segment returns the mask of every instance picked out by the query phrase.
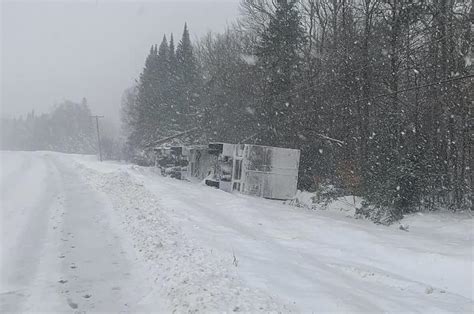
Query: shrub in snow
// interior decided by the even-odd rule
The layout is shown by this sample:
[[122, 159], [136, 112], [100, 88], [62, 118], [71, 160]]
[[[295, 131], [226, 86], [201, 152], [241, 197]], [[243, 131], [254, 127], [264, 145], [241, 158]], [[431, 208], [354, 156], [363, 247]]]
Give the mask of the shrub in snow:
[[370, 205], [364, 202], [362, 207], [356, 209], [356, 218], [364, 218], [369, 219], [378, 224], [389, 225], [403, 218], [401, 211], [393, 207], [378, 206]]

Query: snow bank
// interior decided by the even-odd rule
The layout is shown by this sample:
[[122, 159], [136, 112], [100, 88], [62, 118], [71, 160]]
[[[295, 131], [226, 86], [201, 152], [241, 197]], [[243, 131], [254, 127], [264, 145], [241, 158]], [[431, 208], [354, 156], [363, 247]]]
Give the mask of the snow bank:
[[[156, 283], [156, 290], [152, 291], [142, 302], [155, 298], [168, 300], [170, 311], [186, 312], [207, 311], [279, 311], [288, 312], [292, 310], [273, 298], [254, 289], [247, 288], [239, 279], [234, 260], [229, 256], [225, 257], [221, 255], [211, 247], [203, 247], [185, 235], [178, 225], [172, 222], [160, 208], [159, 200], [125, 170], [117, 171], [103, 175], [89, 169], [81, 169], [89, 182], [106, 194], [111, 201], [114, 209], [122, 222], [122, 226], [131, 236], [133, 245], [149, 266], [149, 276], [153, 278]], [[103, 172], [119, 164], [98, 165]], [[140, 171], [140, 167], [132, 166], [125, 169]]]

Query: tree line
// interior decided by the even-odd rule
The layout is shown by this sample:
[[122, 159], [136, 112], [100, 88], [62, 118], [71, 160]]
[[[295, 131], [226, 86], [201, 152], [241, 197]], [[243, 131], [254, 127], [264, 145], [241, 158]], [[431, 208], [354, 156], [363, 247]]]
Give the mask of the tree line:
[[176, 48], [172, 37], [163, 39], [160, 46], [152, 46], [137, 85], [124, 94], [123, 117], [127, 138], [127, 149], [130, 155], [148, 149], [157, 140], [197, 127], [198, 131], [179, 139], [186, 144], [213, 141], [251, 143], [296, 148], [301, 150], [299, 185], [302, 189], [314, 190], [330, 185], [341, 188], [344, 192], [362, 196], [370, 208], [365, 214], [399, 216], [404, 213], [426, 208], [474, 209], [472, 191], [473, 92], [472, 39], [474, 15], [471, 1], [437, 0], [243, 0], [241, 4], [241, 18], [223, 33], [208, 34], [192, 45], [187, 25]]
[[49, 113], [44, 113], [39, 115], [32, 111], [24, 117], [14, 118], [3, 118], [1, 122], [1, 150], [23, 150], [27, 151], [44, 150], [48, 150], [69, 153], [74, 153], [91, 154], [96, 152], [97, 146], [97, 142], [95, 130], [91, 118], [91, 113], [85, 98], [81, 103], [66, 101], [58, 105]]

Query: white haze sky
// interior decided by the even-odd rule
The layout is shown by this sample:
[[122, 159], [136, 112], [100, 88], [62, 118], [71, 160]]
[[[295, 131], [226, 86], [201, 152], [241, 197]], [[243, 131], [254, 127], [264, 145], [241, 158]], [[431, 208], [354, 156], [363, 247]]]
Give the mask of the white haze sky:
[[164, 34], [174, 33], [175, 43], [179, 41], [182, 33], [184, 22], [188, 23], [192, 39], [202, 36], [209, 31], [221, 32], [239, 16], [239, 0], [234, 0], [142, 1], [71, 1], [10, 1], [0, 0], [2, 3], [1, 13], [1, 115], [10, 117], [22, 115], [33, 109], [38, 113], [48, 111], [55, 104], [65, 99], [80, 101], [83, 96], [87, 98], [94, 114], [104, 114], [113, 122], [118, 122], [121, 96], [124, 90], [133, 85], [143, 67], [145, 59], [151, 45], [160, 42]]

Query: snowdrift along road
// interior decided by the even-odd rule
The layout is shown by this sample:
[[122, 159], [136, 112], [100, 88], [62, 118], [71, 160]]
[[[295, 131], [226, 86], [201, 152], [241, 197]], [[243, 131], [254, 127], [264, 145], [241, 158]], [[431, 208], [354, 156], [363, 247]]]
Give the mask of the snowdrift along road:
[[0, 311], [149, 311], [225, 311], [338, 312], [473, 312], [473, 222], [469, 217], [441, 213], [411, 216], [405, 219], [411, 232], [400, 231], [397, 227], [385, 227], [330, 212], [317, 211], [313, 212], [284, 205], [280, 202], [227, 193], [204, 186], [161, 177], [151, 169], [110, 162], [98, 163], [93, 156], [68, 155], [46, 152], [1, 152], [1, 218]]

